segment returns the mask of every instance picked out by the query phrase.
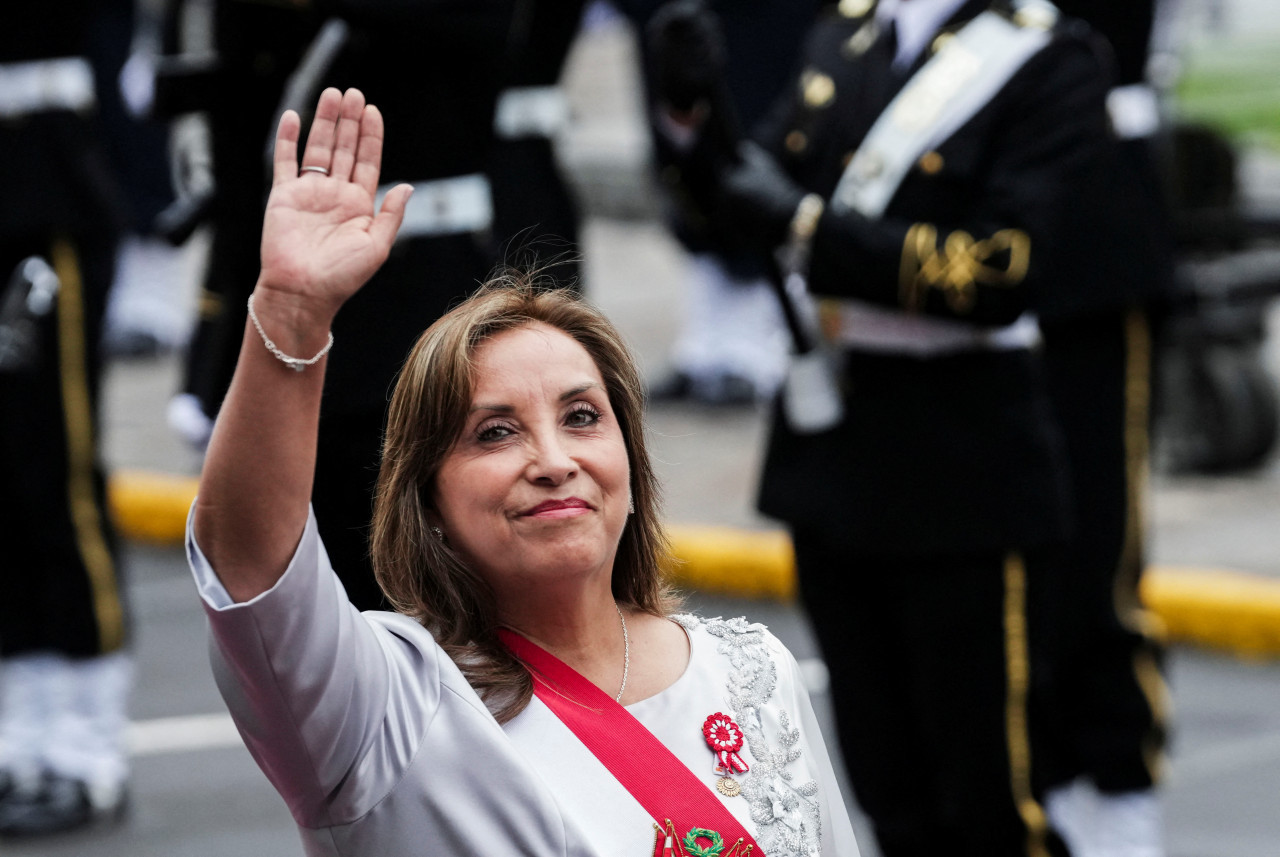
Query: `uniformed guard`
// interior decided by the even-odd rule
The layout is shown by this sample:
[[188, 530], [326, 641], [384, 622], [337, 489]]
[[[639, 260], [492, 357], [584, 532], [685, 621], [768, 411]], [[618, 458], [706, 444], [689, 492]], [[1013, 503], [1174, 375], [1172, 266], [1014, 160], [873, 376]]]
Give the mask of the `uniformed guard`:
[[[785, 373], [788, 333], [772, 292], [773, 265], [758, 247], [744, 247], [689, 202], [686, 183], [697, 180], [698, 164], [723, 157], [717, 135], [691, 133], [689, 122], [709, 103], [718, 102], [713, 112], [731, 111], [734, 125], [749, 127], [761, 118], [786, 85], [803, 38], [820, 5], [818, 0], [757, 0], [753, 2], [626, 0], [617, 4], [646, 36], [641, 42], [654, 161], [669, 227], [689, 254], [684, 283], [683, 315], [673, 321], [677, 332], [672, 351], [673, 372], [653, 385], [649, 393], [656, 400], [687, 399], [713, 405], [740, 405], [771, 398]], [[670, 59], [662, 55], [658, 31], [677, 17], [695, 16], [714, 13], [715, 45], [695, 58], [679, 39], [673, 41]], [[709, 75], [722, 73], [722, 85], [716, 94], [704, 91]]]
[[1154, 788], [1160, 777], [1167, 724], [1167, 692], [1159, 667], [1158, 627], [1141, 603], [1138, 588], [1146, 558], [1144, 520], [1153, 367], [1162, 302], [1169, 297], [1174, 282], [1172, 245], [1154, 165], [1154, 140], [1161, 127], [1157, 94], [1145, 75], [1156, 3], [1152, 0], [1122, 5], [1090, 0], [1062, 0], [1063, 11], [1088, 21], [1114, 47], [1115, 85], [1108, 94], [1108, 109], [1119, 150], [1116, 177], [1104, 185], [1106, 193], [1078, 200], [1079, 215], [1105, 223], [1073, 262], [1072, 279], [1087, 286], [1050, 298], [1040, 311], [1048, 388], [1065, 442], [1072, 492], [1073, 535], [1061, 559], [1061, 582], [1053, 616], [1056, 645], [1052, 657], [1055, 693], [1052, 724], [1042, 743], [1051, 763], [1043, 773], [1049, 790], [1045, 806], [1078, 857], [1159, 857], [1163, 852], [1160, 811]]
[[285, 87], [324, 20], [310, 2], [284, 4], [260, 0], [169, 0], [166, 6], [166, 57], [158, 71], [155, 114], [174, 120], [171, 133], [171, 159], [181, 197], [160, 219], [159, 228], [177, 242], [185, 241], [200, 224], [208, 226], [210, 243], [197, 304], [197, 317], [186, 356], [181, 391], [170, 408], [170, 423], [193, 445], [203, 448], [231, 378], [246, 317], [245, 302], [257, 275], [262, 214], [268, 188], [265, 154]]
[[1037, 799], [1038, 739], [1045, 697], [1046, 609], [1053, 603], [1054, 557], [1070, 531], [1069, 486], [1058, 426], [1046, 388], [1037, 313], [1053, 312], [1083, 292], [1115, 288], [1082, 261], [1103, 238], [1098, 201], [1118, 173], [1106, 104], [1109, 71], [1091, 30], [1040, 0], [839, 0], [810, 32], [801, 68], [785, 101], [703, 202], [714, 215], [765, 246], [781, 248], [818, 303], [813, 311], [842, 371], [844, 417], [824, 429], [777, 410], [760, 495], [760, 509], [791, 524], [803, 597], [830, 669], [840, 735], [851, 780], [885, 854], [1038, 855], [1066, 853]]
[[120, 221], [119, 194], [106, 163], [95, 118], [96, 80], [87, 50], [100, 4], [75, 0], [51, 0], [44, 3], [8, 3], [0, 37], [0, 288], [0, 535], [0, 735], [0, 835], [37, 835], [80, 827], [100, 817], [118, 818], [124, 804], [127, 769], [123, 730], [131, 670], [126, 617], [113, 531], [107, 516], [97, 434], [101, 327], [112, 277]]
[[366, 287], [343, 307], [332, 329], [337, 344], [328, 359], [313, 499], [322, 537], [352, 601], [365, 610], [384, 604], [369, 561], [367, 539], [388, 394], [403, 359], [421, 332], [453, 304], [482, 282], [497, 260], [493, 237], [494, 202], [486, 169], [492, 144], [495, 103], [502, 84], [503, 64], [494, 60], [508, 42], [514, 9], [513, 0], [447, 0], [429, 3], [406, 3], [383, 0], [345, 0], [339, 5], [351, 30], [350, 44], [335, 64], [329, 78], [337, 86], [358, 86], [397, 131], [383, 149], [382, 178], [386, 189], [407, 181], [416, 187], [390, 257]]
[[[258, 213], [226, 221], [215, 213], [215, 236], [225, 232], [235, 249], [214, 249], [210, 262], [220, 267], [227, 289], [209, 289], [205, 308], [224, 318], [210, 337], [214, 353], [205, 382], [192, 373], [188, 387], [198, 392], [205, 413], [212, 418], [222, 401], [246, 327], [246, 302], [255, 282], [265, 173], [264, 144], [283, 106], [306, 109], [324, 85], [358, 86], [398, 131], [383, 151], [382, 176], [388, 187], [407, 181], [416, 187], [390, 258], [360, 295], [346, 304], [333, 329], [337, 345], [329, 357], [314, 492], [315, 511], [329, 553], [353, 603], [365, 610], [384, 606], [368, 557], [367, 535], [387, 395], [404, 356], [423, 329], [482, 280], [498, 259], [493, 237], [494, 199], [486, 170], [494, 136], [494, 109], [505, 66], [498, 60], [509, 41], [515, 0], [439, 0], [424, 3], [372, 0], [282, 4], [268, 0], [219, 0], [217, 20], [236, 62], [224, 61], [256, 80], [249, 103], [257, 106], [226, 126], [239, 129], [232, 145], [243, 161], [239, 166], [215, 162], [216, 212], [229, 207], [227, 181], [235, 182], [237, 209]], [[281, 40], [255, 24], [275, 19], [289, 37]], [[213, 121], [216, 154], [219, 122]]]
[[580, 289], [579, 206], [557, 160], [556, 144], [570, 122], [570, 105], [560, 81], [571, 46], [579, 30], [585, 0], [516, 0], [512, 29], [505, 55], [505, 70], [494, 116], [495, 137], [487, 170], [494, 198], [494, 239], [502, 255], [513, 263], [530, 254], [547, 266], [544, 275], [565, 286]]

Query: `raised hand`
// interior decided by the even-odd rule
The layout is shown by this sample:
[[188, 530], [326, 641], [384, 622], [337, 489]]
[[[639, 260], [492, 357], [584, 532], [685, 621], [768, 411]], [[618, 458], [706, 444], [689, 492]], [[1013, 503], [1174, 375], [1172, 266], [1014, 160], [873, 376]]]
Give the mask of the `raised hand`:
[[301, 119], [291, 110], [282, 116], [275, 141], [272, 187], [265, 214], [261, 252], [261, 272], [256, 291], [275, 305], [284, 305], [325, 325], [339, 307], [367, 281], [387, 257], [412, 189], [402, 184], [387, 193], [380, 212], [374, 212], [383, 143], [383, 121], [376, 107], [366, 104], [362, 92], [352, 88], [343, 93], [329, 87], [320, 96], [299, 171], [297, 153]]

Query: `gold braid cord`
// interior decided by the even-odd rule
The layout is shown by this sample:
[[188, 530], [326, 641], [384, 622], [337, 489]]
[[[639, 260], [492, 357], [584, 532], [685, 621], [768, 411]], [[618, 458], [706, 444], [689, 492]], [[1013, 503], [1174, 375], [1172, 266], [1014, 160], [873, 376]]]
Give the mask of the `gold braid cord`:
[[[950, 233], [940, 248], [936, 226], [926, 223], [915, 223], [908, 231], [904, 242], [900, 273], [900, 301], [907, 312], [918, 312], [923, 308], [929, 289], [940, 289], [952, 310], [962, 315], [971, 311], [976, 300], [978, 285], [1013, 287], [1021, 283], [1026, 276], [1030, 258], [1031, 240], [1025, 232], [1012, 228], [1000, 230], [987, 239], [979, 241], [962, 229]], [[1003, 269], [987, 263], [1007, 251], [1008, 259]]]

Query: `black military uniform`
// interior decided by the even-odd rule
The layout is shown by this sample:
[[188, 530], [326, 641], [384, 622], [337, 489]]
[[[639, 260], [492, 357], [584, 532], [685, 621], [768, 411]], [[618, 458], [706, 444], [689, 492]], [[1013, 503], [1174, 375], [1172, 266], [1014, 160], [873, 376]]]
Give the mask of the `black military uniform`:
[[512, 29], [505, 57], [505, 71], [495, 116], [495, 138], [487, 171], [492, 183], [494, 206], [493, 236], [504, 258], [514, 263], [558, 261], [544, 272], [558, 283], [580, 288], [579, 206], [556, 158], [555, 141], [569, 121], [569, 103], [559, 83], [571, 45], [579, 30], [585, 0], [516, 0]]
[[352, 30], [351, 43], [329, 75], [337, 87], [357, 86], [380, 110], [391, 133], [384, 148], [381, 175], [385, 188], [407, 181], [417, 186], [390, 257], [368, 284], [346, 303], [334, 322], [335, 345], [328, 358], [313, 499], [318, 525], [331, 559], [353, 603], [366, 610], [384, 604], [372, 572], [367, 543], [387, 399], [402, 362], [421, 332], [482, 282], [497, 260], [492, 233], [493, 201], [485, 172], [493, 139], [493, 115], [504, 67], [494, 57], [508, 43], [513, 7], [511, 0], [436, 0], [430, 3], [400, 3], [383, 0], [351, 0], [340, 5]]
[[1080, 258], [1079, 280], [1111, 284], [1111, 288], [1078, 289], [1077, 300], [1050, 300], [1040, 312], [1049, 390], [1066, 443], [1073, 498], [1074, 533], [1063, 560], [1061, 595], [1055, 617], [1061, 647], [1054, 655], [1057, 724], [1050, 738], [1055, 767], [1045, 775], [1057, 784], [1083, 774], [1104, 794], [1150, 789], [1157, 779], [1165, 734], [1165, 694], [1151, 620], [1142, 608], [1137, 589], [1145, 559], [1143, 518], [1153, 351], [1151, 317], [1173, 284], [1172, 249], [1153, 166], [1152, 138], [1156, 131], [1154, 94], [1142, 91], [1155, 2], [1120, 5], [1089, 0], [1065, 0], [1062, 10], [1085, 19], [1113, 44], [1117, 72], [1111, 101], [1113, 124], [1121, 138], [1118, 171], [1104, 199], [1082, 200], [1081, 211], [1105, 219], [1109, 227], [1091, 253]]
[[[45, 833], [88, 821], [94, 809], [119, 807], [125, 773], [121, 734], [127, 685], [126, 618], [114, 538], [104, 500], [104, 476], [99, 459], [97, 411], [101, 365], [99, 345], [121, 216], [119, 192], [106, 165], [95, 121], [95, 78], [86, 54], [97, 3], [54, 0], [40, 4], [9, 4], [0, 37], [0, 240], [0, 291], [33, 279], [46, 300], [7, 305], [0, 370], [0, 537], [5, 553], [0, 574], [0, 651], [4, 659], [0, 720], [0, 833]], [[65, 725], [79, 718], [81, 732], [107, 748], [105, 759], [81, 746], [69, 746]], [[52, 305], [44, 288], [52, 271], [59, 283]], [[100, 715], [120, 722], [102, 735]], [[87, 789], [99, 786], [100, 807], [91, 802]], [[43, 778], [32, 782], [30, 762]]]
[[[650, 388], [654, 399], [692, 398], [710, 404], [740, 404], [771, 396], [777, 389], [785, 356], [786, 334], [769, 292], [768, 279], [775, 273], [766, 252], [744, 243], [693, 203], [703, 179], [713, 172], [700, 167], [724, 157], [722, 135], [706, 132], [693, 142], [675, 137], [660, 118], [666, 111], [700, 109], [688, 100], [719, 102], [714, 112], [724, 112], [734, 134], [759, 122], [787, 85], [803, 40], [821, 4], [818, 0], [707, 0], [701, 4], [663, 0], [621, 0], [616, 4], [641, 32], [641, 56], [655, 172], [659, 179], [668, 227], [689, 253], [684, 319], [674, 320], [673, 373]], [[698, 5], [714, 16], [714, 61], [723, 65], [723, 87], [714, 93], [698, 92], [699, 86], [686, 80], [670, 93], [669, 66], [688, 61], [689, 45], [663, 50], [654, 35], [655, 22], [680, 7], [685, 15]], [[706, 68], [693, 70], [694, 80], [705, 76]], [[669, 50], [677, 56], [659, 56]]]
[[[1043, 3], [964, 1], [905, 68], [896, 66], [897, 34], [867, 1], [844, 0], [812, 29], [794, 90], [757, 136], [771, 158], [749, 157], [723, 179], [718, 217], [736, 219], [744, 233], [769, 244], [806, 243], [798, 202], [806, 191], [828, 201], [809, 242], [809, 291], [823, 300], [826, 332], [842, 349], [845, 414], [837, 426], [816, 434], [797, 433], [780, 411], [773, 424], [759, 507], [792, 525], [803, 597], [831, 671], [841, 742], [851, 780], [887, 857], [932, 853], [995, 855], [1062, 853], [1035, 798], [1032, 745], [1044, 684], [1045, 609], [1053, 600], [1051, 554], [1071, 525], [1063, 460], [1030, 313], [1069, 303], [1076, 292], [1115, 288], [1115, 283], [1077, 279], [1096, 234], [1076, 206], [1114, 175], [1114, 153], [1105, 106], [1108, 76], [1090, 31]], [[956, 125], [919, 153], [878, 210], [831, 200], [851, 160], [854, 185], [874, 186], [896, 151], [877, 151], [867, 138], [883, 114], [901, 127], [929, 126], [941, 109], [983, 86], [981, 74], [956, 87], [956, 66], [966, 73], [997, 49], [966, 41], [980, 17], [1010, 40], [1032, 45]], [[925, 86], [929, 63], [946, 56], [950, 71]], [[909, 82], [922, 87], [889, 108]]]
[[335, 345], [328, 358], [313, 503], [327, 551], [353, 602], [364, 610], [385, 606], [370, 564], [367, 539], [386, 402], [402, 361], [420, 333], [487, 276], [497, 257], [492, 231], [494, 202], [485, 172], [492, 144], [494, 105], [505, 67], [500, 58], [510, 38], [514, 0], [342, 0], [284, 5], [266, 0], [219, 0], [216, 17], [224, 80], [235, 87], [232, 112], [215, 109], [211, 116], [217, 192], [212, 213], [215, 239], [202, 311], [216, 317], [194, 344], [187, 389], [199, 396], [209, 417], [215, 415], [231, 378], [245, 325], [245, 303], [256, 282], [263, 206], [268, 185], [264, 155], [275, 115], [297, 69], [340, 21], [342, 35], [327, 62], [313, 69], [306, 104], [288, 105], [305, 112], [322, 86], [357, 87], [379, 108], [392, 133], [384, 147], [381, 173], [385, 188], [406, 181], [417, 186], [391, 256], [366, 287], [348, 301], [334, 323]]
[[[183, 392], [194, 396], [212, 421], [229, 386], [247, 316], [246, 301], [255, 284], [260, 264], [261, 226], [270, 177], [266, 158], [267, 146], [274, 137], [274, 121], [287, 80], [317, 32], [322, 19], [309, 3], [284, 4], [255, 0], [220, 0], [212, 5], [212, 50], [217, 56], [216, 71], [206, 76], [195, 75], [167, 86], [158, 108], [165, 112], [196, 108], [205, 114], [208, 125], [211, 172], [215, 185], [204, 215], [210, 227], [211, 242], [197, 309], [198, 317], [184, 367]], [[178, 16], [190, 2], [174, 0], [169, 31], [176, 32]]]

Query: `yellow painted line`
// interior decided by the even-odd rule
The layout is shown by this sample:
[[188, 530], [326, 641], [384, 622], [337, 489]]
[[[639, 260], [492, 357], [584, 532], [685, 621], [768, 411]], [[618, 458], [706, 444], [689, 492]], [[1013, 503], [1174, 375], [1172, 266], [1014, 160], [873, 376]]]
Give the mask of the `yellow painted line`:
[[[1147, 608], [1160, 619], [1167, 641], [1189, 643], [1223, 650], [1247, 657], [1280, 657], [1280, 579], [1231, 570], [1161, 566], [1147, 569], [1140, 590]], [[741, 597], [787, 601], [794, 599], [797, 591], [794, 554], [788, 535], [782, 530], [754, 531], [728, 527], [673, 525], [668, 528], [674, 554], [680, 561], [672, 571], [676, 584], [684, 588]], [[109, 501], [115, 521], [124, 538], [156, 544], [180, 544], [184, 536], [187, 511], [196, 492], [196, 478], [139, 471], [117, 471], [109, 482]]]

